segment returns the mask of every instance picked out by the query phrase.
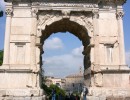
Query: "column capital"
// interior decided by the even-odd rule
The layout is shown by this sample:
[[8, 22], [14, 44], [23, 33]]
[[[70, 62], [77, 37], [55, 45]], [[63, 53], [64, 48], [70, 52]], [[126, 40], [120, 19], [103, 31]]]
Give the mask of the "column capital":
[[5, 12], [6, 15], [8, 16], [12, 16], [13, 15], [13, 11], [12, 8], [7, 8]]
[[37, 17], [38, 9], [36, 8], [32, 8], [31, 12], [32, 16], [33, 17]]
[[118, 20], [123, 18], [124, 14], [124, 12], [122, 11], [117, 11], [116, 16]]

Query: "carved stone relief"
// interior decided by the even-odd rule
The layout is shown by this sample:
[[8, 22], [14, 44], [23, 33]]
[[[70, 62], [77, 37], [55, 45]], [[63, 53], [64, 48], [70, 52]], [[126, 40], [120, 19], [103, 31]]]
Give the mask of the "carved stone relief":
[[[76, 13], [72, 13], [71, 15], [72, 19], [74, 18], [77, 23], [81, 25], [85, 26], [85, 27], [87, 30], [90, 37], [91, 37], [93, 33], [93, 29], [92, 18], [92, 13], [88, 12], [90, 13], [83, 13], [79, 12], [81, 13], [78, 12]], [[71, 20], [71, 19], [70, 18], [70, 20]], [[75, 20], [73, 20], [73, 21], [74, 21]]]
[[103, 83], [102, 79], [103, 81], [103, 75], [100, 73], [98, 73], [94, 75], [94, 80], [95, 86], [100, 87], [102, 87]]
[[7, 16], [12, 16], [13, 12], [12, 8], [8, 8], [8, 10], [7, 8], [5, 12]]
[[117, 20], [118, 19], [122, 19], [124, 15], [124, 12], [122, 11], [120, 11], [116, 13]]
[[31, 10], [32, 17], [37, 17], [38, 9], [34, 8]]
[[50, 6], [57, 7], [79, 7], [92, 8], [98, 7], [98, 5], [97, 4], [89, 3], [90, 4], [86, 3], [73, 3], [75, 2], [71, 3], [59, 3], [58, 1], [58, 3], [44, 2], [33, 2], [32, 5], [37, 6], [42, 6], [46, 7]]
[[41, 12], [40, 14], [39, 12], [38, 20], [38, 24], [37, 22], [38, 28], [38, 30], [45, 29], [45, 26], [49, 24], [51, 22], [57, 21], [53, 19], [56, 18], [54, 19], [58, 18], [61, 14], [60, 12]]
[[88, 31], [89, 36], [93, 36], [93, 25], [91, 21], [92, 21], [90, 17], [93, 17], [89, 15], [91, 14], [85, 15], [84, 15], [81, 13], [75, 13], [67, 11], [63, 10], [65, 11], [57, 12], [43, 12], [39, 13], [37, 27], [38, 25], [37, 32], [37, 37], [40, 37], [41, 35], [41, 30], [44, 30], [46, 26], [52, 24], [54, 22], [59, 21], [65, 18], [67, 18], [71, 21], [78, 23], [80, 25], [84, 26]]

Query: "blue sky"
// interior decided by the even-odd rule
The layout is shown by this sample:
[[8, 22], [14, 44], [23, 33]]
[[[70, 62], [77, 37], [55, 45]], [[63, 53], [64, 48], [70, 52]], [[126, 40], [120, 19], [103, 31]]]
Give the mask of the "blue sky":
[[45, 45], [43, 47], [44, 51], [43, 58], [44, 63], [43, 66], [45, 70], [45, 74], [47, 75], [51, 75], [54, 76], [52, 75], [63, 77], [66, 75], [70, 74], [79, 73], [79, 70], [80, 66], [83, 66], [83, 58], [82, 51], [83, 49], [81, 41], [79, 41], [79, 39], [70, 33], [66, 32], [68, 33], [57, 33], [52, 35], [45, 41]]
[[[67, 75], [71, 73], [78, 73], [79, 71], [79, 67], [84, 65], [81, 63], [83, 63], [82, 58], [83, 60], [83, 56], [81, 53], [83, 48], [82, 47], [81, 41], [78, 38], [71, 34], [67, 32], [68, 33], [59, 33], [51, 35], [46, 41], [44, 47], [44, 53], [43, 57], [45, 74], [59, 77], [59, 76], [62, 77]], [[130, 26], [130, 0], [127, 0], [127, 2], [124, 6], [124, 10], [125, 14], [123, 18], [124, 24], [124, 34], [126, 57], [126, 61], [130, 66], [130, 30], [129, 32]], [[4, 14], [4, 17], [1, 17], [0, 20], [0, 49], [3, 49], [4, 41], [5, 23], [6, 19]], [[4, 8], [4, 4], [3, 0], [0, 0], [0, 6], [3, 10]]]

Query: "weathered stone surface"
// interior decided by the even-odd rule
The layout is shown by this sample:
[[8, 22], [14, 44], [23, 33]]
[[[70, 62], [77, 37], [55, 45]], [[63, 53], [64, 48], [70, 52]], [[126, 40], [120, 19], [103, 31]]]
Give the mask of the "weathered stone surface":
[[104, 76], [100, 73], [96, 73], [98, 74], [95, 74], [95, 85], [98, 87], [102, 87], [103, 85], [103, 81], [102, 83], [103, 77]]
[[47, 100], [43, 97], [0, 97], [0, 100]]
[[104, 2], [99, 2], [103, 0], [66, 0], [56, 0], [55, 2], [52, 0], [38, 0], [38, 2], [35, 0], [27, 1], [29, 0], [4, 0], [7, 2], [6, 9], [6, 13], [7, 17], [6, 22], [5, 41], [4, 50], [4, 59], [3, 66], [0, 66], [0, 84], [0, 96], [6, 100], [7, 98], [11, 99], [12, 98], [17, 100], [20, 99], [27, 99], [42, 100], [43, 91], [40, 88], [40, 80], [41, 74], [39, 73], [42, 62], [41, 56], [44, 52], [42, 47], [43, 43], [52, 33], [69, 31], [70, 32], [81, 40], [84, 48], [83, 54], [84, 56], [84, 78], [85, 85], [90, 88], [89, 99], [92, 100], [105, 100], [105, 97], [113, 97], [111, 96], [120, 97], [130, 97], [130, 90], [129, 75], [130, 69], [126, 66], [125, 59], [124, 41], [123, 24], [122, 18], [124, 13], [122, 6], [126, 0], [104, 0]]
[[98, 97], [87, 97], [87, 100], [100, 100], [100, 98]]
[[2, 95], [2, 97], [6, 95], [6, 91], [4, 90], [0, 90], [0, 98]]

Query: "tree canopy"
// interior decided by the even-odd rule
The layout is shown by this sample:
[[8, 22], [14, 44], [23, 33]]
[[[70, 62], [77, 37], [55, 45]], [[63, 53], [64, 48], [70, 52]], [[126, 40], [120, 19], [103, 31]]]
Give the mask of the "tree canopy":
[[0, 7], [0, 17], [4, 16], [3, 15], [3, 12]]
[[3, 61], [3, 50], [0, 50], [0, 67], [2, 65]]
[[0, 17], [4, 16], [3, 15], [3, 11], [0, 11]]
[[58, 95], [62, 94], [60, 95], [65, 96], [65, 91], [57, 86], [58, 85], [51, 84], [50, 87], [48, 87], [44, 84], [42, 84], [42, 88], [45, 92], [47, 96], [49, 96], [50, 99], [52, 95], [52, 90], [55, 90], [56, 94], [56, 99], [58, 96]]

